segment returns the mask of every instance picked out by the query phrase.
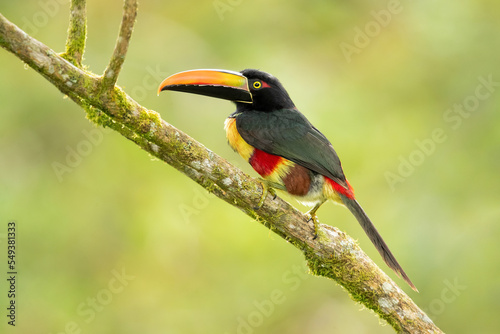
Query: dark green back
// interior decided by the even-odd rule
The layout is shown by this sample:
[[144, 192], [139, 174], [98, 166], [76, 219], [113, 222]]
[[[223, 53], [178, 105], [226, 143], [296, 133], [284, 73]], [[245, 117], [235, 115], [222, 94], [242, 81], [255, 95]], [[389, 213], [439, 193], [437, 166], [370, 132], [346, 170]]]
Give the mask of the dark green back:
[[339, 158], [328, 139], [307, 120], [304, 115], [296, 109], [283, 109], [270, 112], [249, 111], [237, 112], [231, 115], [236, 118], [237, 130], [245, 141], [252, 146], [265, 152], [283, 157], [311, 170], [328, 177], [343, 186], [347, 186]]

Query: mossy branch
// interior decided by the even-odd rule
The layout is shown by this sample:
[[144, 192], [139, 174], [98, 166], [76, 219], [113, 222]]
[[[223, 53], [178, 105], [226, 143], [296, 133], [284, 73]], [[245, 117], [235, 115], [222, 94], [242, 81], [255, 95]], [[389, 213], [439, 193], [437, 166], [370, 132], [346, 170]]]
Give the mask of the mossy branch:
[[[159, 114], [140, 105], [126, 94], [120, 87], [115, 86], [116, 78], [122, 65], [132, 30], [137, 5], [135, 0], [126, 0], [124, 14], [120, 36], [126, 40], [118, 40], [107, 73], [114, 73], [106, 83], [107, 89], [103, 89], [101, 77], [83, 69], [78, 60], [84, 49], [77, 46], [78, 52], [66, 52], [71, 62], [60, 56], [50, 48], [28, 35], [0, 14], [0, 46], [12, 53], [42, 75], [61, 91], [86, 110], [88, 118], [96, 124], [112, 128], [152, 155], [164, 161], [192, 179], [213, 194], [242, 211], [270, 229], [304, 253], [311, 273], [333, 279], [350, 293], [351, 297], [376, 313], [390, 324], [398, 333], [442, 333], [427, 316], [359, 247], [351, 237], [331, 226], [320, 225], [319, 237], [313, 240], [313, 225], [306, 216], [281, 199], [268, 196], [259, 210], [253, 210], [263, 193], [261, 184], [181, 131], [161, 119]], [[84, 1], [74, 0], [72, 7], [78, 4], [84, 5]], [[82, 36], [82, 30], [74, 35]], [[70, 46], [73, 37], [68, 36]]]
[[84, 54], [86, 38], [86, 29], [87, 25], [86, 18], [86, 0], [72, 0], [70, 7], [70, 17], [68, 30], [68, 34], [66, 42], [66, 50], [61, 56], [78, 67], [82, 67], [83, 54]]
[[102, 79], [102, 86], [103, 90], [107, 90], [111, 88], [115, 85], [126, 55], [136, 18], [138, 9], [137, 0], [125, 0], [124, 5], [123, 16], [115, 48], [110, 61], [104, 72]]

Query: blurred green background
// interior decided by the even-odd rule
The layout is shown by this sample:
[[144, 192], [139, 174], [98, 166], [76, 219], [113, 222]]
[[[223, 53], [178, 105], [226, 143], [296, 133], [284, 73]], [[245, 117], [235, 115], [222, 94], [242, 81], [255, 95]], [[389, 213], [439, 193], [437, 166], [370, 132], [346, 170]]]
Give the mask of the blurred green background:
[[[441, 1], [272, 1], [143, 1], [140, 5], [135, 31], [118, 84], [140, 103], [161, 113], [163, 118], [255, 177], [255, 173], [226, 143], [222, 122], [235, 108], [226, 101], [179, 93], [156, 94], [156, 88], [164, 77], [182, 70], [201, 68], [245, 69], [256, 68], [272, 73], [280, 79], [301, 111], [333, 142], [359, 200], [421, 293], [415, 293], [389, 270], [347, 209], [326, 203], [319, 212], [320, 222], [337, 226], [358, 240], [362, 248], [422, 307], [440, 328], [449, 333], [498, 333], [500, 288], [499, 240], [500, 98], [500, 4], [489, 0]], [[116, 133], [97, 128], [86, 120], [83, 110], [7, 51], [0, 49], [0, 242], [5, 250], [7, 221], [17, 222], [19, 271], [17, 333], [108, 333], [393, 333], [392, 328], [349, 298], [342, 288], [327, 279], [309, 276], [301, 253], [259, 224], [213, 196], [163, 162], [157, 161]], [[0, 13], [58, 52], [63, 51], [69, 4], [61, 0], [1, 2]], [[94, 73], [102, 73], [112, 52], [121, 17], [122, 1], [88, 1], [88, 34], [85, 62]], [[6, 305], [6, 284], [2, 278], [2, 310]], [[7, 327], [3, 310], [1, 327]], [[305, 211], [295, 200], [290, 203]]]

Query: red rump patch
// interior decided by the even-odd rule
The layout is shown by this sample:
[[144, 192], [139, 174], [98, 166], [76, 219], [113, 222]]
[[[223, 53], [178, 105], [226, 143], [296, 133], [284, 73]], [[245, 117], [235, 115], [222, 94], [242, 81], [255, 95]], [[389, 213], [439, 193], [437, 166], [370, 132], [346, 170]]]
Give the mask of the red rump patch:
[[250, 156], [249, 162], [255, 171], [263, 177], [271, 175], [277, 166], [282, 162], [283, 158], [279, 156], [273, 155], [265, 152], [258, 149], [255, 149], [251, 157]]
[[331, 185], [335, 192], [339, 193], [351, 199], [354, 199], [354, 192], [351, 186], [347, 180], [345, 180], [346, 183], [348, 188], [347, 189], [345, 188], [341, 185], [331, 179], [327, 177], [325, 177], [325, 180]]

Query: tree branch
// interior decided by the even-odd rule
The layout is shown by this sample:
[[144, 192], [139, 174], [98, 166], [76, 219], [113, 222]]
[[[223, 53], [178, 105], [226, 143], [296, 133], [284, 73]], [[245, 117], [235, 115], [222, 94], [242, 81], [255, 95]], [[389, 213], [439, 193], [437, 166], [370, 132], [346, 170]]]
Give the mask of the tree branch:
[[85, 48], [86, 36], [86, 0], [72, 0], [70, 7], [70, 20], [68, 30], [68, 34], [66, 42], [66, 50], [61, 56], [78, 67], [82, 67], [82, 61]]
[[138, 6], [137, 5], [137, 0], [125, 0], [124, 5], [123, 16], [118, 37], [116, 43], [115, 48], [110, 61], [104, 72], [102, 79], [102, 86], [103, 90], [107, 90], [114, 86], [116, 82], [127, 52], [129, 44], [136, 18]]
[[344, 287], [356, 301], [373, 310], [399, 333], [442, 333], [427, 316], [359, 247], [354, 240], [336, 228], [326, 225], [320, 225], [318, 238], [313, 241], [314, 227], [306, 216], [281, 199], [268, 196], [258, 211], [253, 209], [262, 195], [261, 184], [181, 131], [164, 121], [157, 112], [145, 108], [132, 99], [120, 88], [114, 85], [126, 51], [135, 15], [126, 9], [136, 8], [136, 1], [126, 0], [125, 11], [117, 47], [106, 73], [110, 74], [106, 86], [110, 89], [102, 89], [100, 77], [71, 64], [45, 45], [29, 36], [0, 14], [0, 46], [11, 52], [47, 79], [62, 92], [85, 109], [88, 118], [95, 123], [112, 128], [148, 152], [169, 164], [218, 197], [237, 208], [267, 227], [300, 250], [304, 254], [312, 274], [331, 278]]

